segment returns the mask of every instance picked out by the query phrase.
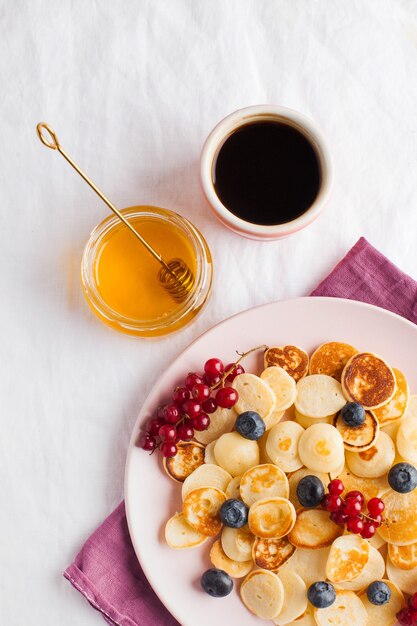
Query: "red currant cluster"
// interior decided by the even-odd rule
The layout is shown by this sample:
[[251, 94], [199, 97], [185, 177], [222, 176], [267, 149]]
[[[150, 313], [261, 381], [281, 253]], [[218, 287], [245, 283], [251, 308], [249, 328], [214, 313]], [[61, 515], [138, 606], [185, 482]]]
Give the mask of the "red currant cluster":
[[232, 408], [238, 399], [238, 394], [236, 390], [227, 384], [232, 382], [240, 374], [244, 372], [244, 368], [237, 362], [231, 363], [225, 367], [220, 359], [212, 358], [206, 361], [203, 374], [191, 372], [186, 376], [183, 386], [176, 387], [173, 393], [171, 403], [159, 407], [155, 418], [151, 419], [147, 425], [146, 432], [139, 440], [139, 444], [143, 449], [151, 452], [160, 447], [163, 457], [171, 457], [176, 455], [178, 441], [190, 441], [194, 436], [194, 431], [205, 431], [210, 424], [209, 414], [213, 413], [217, 408]]
[[365, 499], [363, 494], [359, 491], [351, 491], [347, 493], [343, 500], [341, 496], [344, 490], [344, 485], [340, 479], [333, 479], [328, 486], [329, 493], [324, 496], [322, 504], [326, 510], [330, 512], [330, 519], [335, 523], [341, 526], [346, 526], [347, 530], [355, 534], [360, 534], [363, 538], [368, 539], [372, 538], [375, 534], [377, 528], [382, 524], [383, 520], [382, 513], [386, 507], [380, 498], [375, 497], [370, 499], [367, 504], [367, 513], [364, 512], [364, 505]]
[[401, 626], [417, 626], [417, 592], [408, 598], [408, 606], [401, 609], [396, 615], [397, 620]]

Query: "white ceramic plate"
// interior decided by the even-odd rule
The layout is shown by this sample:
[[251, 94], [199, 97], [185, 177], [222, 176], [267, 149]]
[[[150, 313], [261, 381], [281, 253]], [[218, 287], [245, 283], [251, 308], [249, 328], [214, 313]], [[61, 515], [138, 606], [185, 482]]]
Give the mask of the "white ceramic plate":
[[[329, 298], [300, 298], [265, 305], [243, 312], [219, 324], [197, 339], [171, 364], [167, 363], [166, 370], [152, 390], [140, 411], [130, 442], [127, 458], [125, 482], [126, 511], [131, 537], [137, 556], [150, 583], [161, 600], [182, 626], [212, 626], [216, 624], [238, 624], [244, 626], [271, 624], [250, 614], [240, 601], [238, 590], [240, 582], [236, 581], [234, 591], [226, 598], [214, 599], [202, 592], [199, 585], [200, 576], [211, 565], [208, 556], [211, 539], [198, 548], [181, 551], [170, 549], [164, 542], [164, 526], [168, 518], [181, 508], [180, 485], [169, 479], [163, 470], [157, 455], [149, 455], [135, 446], [141, 427], [154, 413], [157, 406], [168, 401], [174, 387], [182, 382], [188, 371], [200, 371], [206, 359], [215, 356], [221, 358], [225, 363], [235, 360], [237, 350], [242, 352], [261, 344], [275, 345], [296, 344], [310, 352], [321, 343], [333, 340], [347, 342], [362, 350], [373, 351], [387, 359], [390, 364], [399, 368], [406, 374], [412, 392], [417, 392], [417, 326], [396, 315], [376, 307], [348, 300]], [[248, 357], [244, 364], [247, 371], [261, 371], [262, 354]]]

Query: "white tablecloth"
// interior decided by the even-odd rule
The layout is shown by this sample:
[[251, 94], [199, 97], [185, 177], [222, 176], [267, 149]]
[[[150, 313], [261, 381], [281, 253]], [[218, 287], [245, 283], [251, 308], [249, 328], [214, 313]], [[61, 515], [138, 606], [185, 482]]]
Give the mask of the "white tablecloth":
[[[0, 454], [1, 497], [0, 518], [0, 609], [2, 625], [57, 624], [64, 626], [101, 624], [101, 619], [60, 575], [86, 537], [122, 498], [124, 462], [129, 435], [142, 401], [166, 364], [195, 337], [225, 317], [257, 304], [308, 293], [362, 234], [407, 272], [417, 278], [417, 4], [410, 0], [104, 0], [0, 0], [1, 137], [0, 234], [1, 299]], [[169, 207], [189, 217], [204, 233], [213, 252], [215, 267], [214, 291], [209, 306], [195, 323], [176, 336], [153, 342], [139, 341], [107, 329], [90, 312], [81, 293], [79, 278], [80, 255], [90, 231], [108, 210], [57, 154], [45, 149], [36, 138], [35, 124], [42, 119], [53, 125], [64, 147], [119, 207], [145, 203]], [[294, 107], [314, 119], [326, 135], [335, 165], [334, 190], [326, 212], [310, 228], [282, 242], [262, 243], [246, 240], [223, 228], [210, 213], [199, 188], [198, 157], [206, 135], [220, 118], [239, 107], [264, 102]]]

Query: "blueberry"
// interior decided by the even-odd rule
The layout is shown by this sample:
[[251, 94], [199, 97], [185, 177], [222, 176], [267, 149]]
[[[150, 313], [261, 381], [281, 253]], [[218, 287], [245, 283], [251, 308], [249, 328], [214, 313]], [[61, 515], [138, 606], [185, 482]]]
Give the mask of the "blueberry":
[[368, 586], [367, 591], [367, 595], [369, 602], [375, 605], [379, 606], [385, 604], [389, 602], [391, 598], [391, 591], [389, 587], [385, 582], [381, 581], [374, 581]]
[[327, 582], [323, 581], [319, 581], [312, 584], [309, 588], [307, 593], [309, 601], [314, 607], [319, 608], [326, 608], [330, 606], [335, 602], [336, 598], [336, 593], [333, 585]]
[[392, 489], [400, 493], [407, 493], [413, 491], [417, 485], [417, 470], [412, 464], [401, 462], [393, 466], [388, 473], [388, 482]]
[[247, 524], [248, 518], [248, 507], [241, 500], [235, 499], [227, 499], [222, 505], [220, 511], [220, 517], [223, 524], [232, 528], [240, 528]]
[[313, 475], [308, 475], [301, 479], [298, 484], [296, 491], [299, 502], [304, 507], [314, 507], [320, 504], [324, 496], [324, 486], [321, 480], [317, 477]]
[[244, 437], [251, 440], [258, 440], [265, 432], [266, 428], [265, 423], [258, 413], [251, 411], [246, 411], [238, 416], [235, 425], [236, 430]]
[[225, 597], [233, 590], [233, 582], [230, 576], [223, 570], [215, 568], [211, 568], [204, 572], [201, 578], [201, 587], [206, 593], [213, 597]]
[[365, 411], [363, 407], [360, 403], [356, 402], [348, 402], [341, 410], [341, 416], [346, 425], [352, 428], [356, 428], [361, 426], [365, 420]]

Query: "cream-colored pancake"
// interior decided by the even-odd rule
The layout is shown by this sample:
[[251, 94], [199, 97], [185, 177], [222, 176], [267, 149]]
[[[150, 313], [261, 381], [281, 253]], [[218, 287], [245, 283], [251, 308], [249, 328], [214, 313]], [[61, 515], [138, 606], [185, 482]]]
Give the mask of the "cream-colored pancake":
[[266, 431], [268, 431], [276, 424], [281, 421], [285, 413], [285, 411], [276, 411], [274, 410], [270, 415], [268, 418], [264, 419], [265, 427]]
[[225, 492], [227, 499], [239, 499], [240, 497], [240, 491], [239, 487], [240, 485], [241, 475], [240, 475], [233, 478], [232, 479], [228, 484]]
[[345, 590], [336, 590], [336, 601], [329, 607], [325, 609], [315, 609], [314, 614], [317, 626], [372, 626], [368, 621], [368, 614], [362, 601], [354, 592]]
[[405, 412], [404, 417], [413, 417], [417, 420], [417, 394], [411, 394], [409, 397], [409, 402], [407, 408]]
[[405, 417], [401, 422], [397, 432], [396, 443], [399, 454], [408, 462], [415, 465], [417, 464], [417, 420], [412, 417]]
[[389, 437], [390, 436], [393, 441], [396, 442], [396, 439], [399, 427], [401, 423], [404, 418], [399, 418], [399, 419], [391, 422], [387, 422], [382, 426], [380, 427], [382, 431], [386, 433]]
[[335, 469], [330, 471], [329, 474], [330, 480], [332, 480], [339, 477], [339, 475], [343, 472], [345, 465], [345, 459], [343, 459], [343, 460], [339, 466]]
[[335, 342], [331, 342], [320, 345], [310, 357], [309, 374], [322, 374], [333, 377], [340, 382], [343, 369], [348, 361], [358, 350], [350, 345], [345, 343]]
[[385, 505], [385, 509], [383, 514], [385, 522], [377, 529], [378, 534], [388, 543], [404, 546], [412, 544], [417, 542], [417, 489], [405, 494], [401, 494], [391, 489], [384, 494], [383, 500]]
[[312, 605], [308, 604], [307, 609], [303, 615], [287, 624], [281, 625], [279, 626], [317, 626], [314, 616], [314, 609]]
[[196, 530], [203, 535], [210, 536], [215, 536], [220, 533], [222, 527], [222, 523], [220, 519], [220, 509], [222, 505], [226, 500], [225, 494], [217, 488], [211, 487], [203, 487], [195, 490], [188, 494], [183, 503], [183, 512], [185, 520]]
[[288, 499], [280, 497], [266, 498], [255, 502], [249, 509], [248, 524], [251, 531], [255, 536], [265, 538], [281, 538], [288, 534], [295, 524], [296, 514], [294, 507]]
[[371, 411], [365, 411], [365, 420], [362, 425], [354, 428], [347, 425], [344, 421], [340, 412], [334, 420], [334, 425], [341, 435], [343, 440], [345, 449], [355, 452], [361, 452], [371, 448], [374, 444], [379, 434], [379, 424], [377, 418], [373, 415]]
[[366, 590], [359, 596], [363, 603], [368, 614], [368, 626], [394, 626], [397, 622], [396, 617], [396, 613], [404, 606], [405, 602], [404, 597], [401, 591], [392, 581], [385, 579], [378, 579], [387, 584], [391, 591], [391, 597], [388, 603], [378, 606], [368, 601]]
[[182, 499], [184, 500], [189, 493], [194, 490], [201, 487], [215, 487], [224, 493], [232, 477], [231, 475], [222, 468], [217, 465], [211, 464], [203, 464], [197, 468], [194, 472], [187, 477], [182, 486]]
[[230, 409], [218, 408], [209, 415], [210, 419], [210, 423], [207, 429], [203, 431], [195, 431], [194, 436], [196, 440], [205, 445], [217, 440], [222, 434], [232, 431], [235, 425], [237, 415], [234, 407]]
[[308, 376], [297, 382], [297, 395], [295, 401], [295, 407], [298, 412], [305, 416], [315, 418], [324, 418], [336, 414], [346, 403], [341, 384], [333, 378], [329, 376], [318, 374]]
[[251, 570], [253, 566], [253, 561], [251, 560], [244, 562], [234, 561], [227, 556], [224, 551], [220, 540], [216, 540], [212, 546], [210, 553], [210, 559], [213, 566], [224, 571], [233, 578], [241, 578], [247, 575]]
[[336, 587], [354, 591], [360, 591], [367, 588], [370, 583], [376, 580], [380, 580], [383, 578], [385, 571], [385, 562], [383, 557], [379, 551], [370, 545], [369, 559], [365, 567], [359, 575], [351, 581], [349, 581], [338, 583], [334, 583]]
[[249, 373], [243, 373], [235, 378], [232, 385], [238, 393], [238, 399], [234, 407], [238, 415], [246, 411], [254, 411], [258, 413], [264, 421], [275, 411], [275, 405], [276, 401], [274, 392], [266, 382], [256, 375]]
[[278, 570], [292, 555], [296, 549], [285, 537], [280, 539], [274, 538], [256, 538], [253, 547], [252, 555], [254, 563], [258, 567], [269, 570], [274, 571]]
[[206, 445], [204, 452], [204, 463], [208, 464], [217, 465], [216, 460], [214, 455], [214, 451], [215, 441], [212, 442]]
[[416, 592], [417, 586], [417, 568], [409, 570], [404, 570], [394, 566], [388, 555], [386, 565], [387, 577], [404, 593], [412, 595]]
[[372, 353], [364, 352], [355, 355], [349, 360], [344, 369], [342, 375], [342, 385], [344, 394], [349, 400], [358, 402], [363, 405], [365, 409], [375, 409], [387, 403], [393, 398], [396, 388], [395, 376], [389, 365], [380, 357]]
[[299, 441], [302, 435], [305, 431], [300, 425], [292, 421], [283, 421], [274, 426], [269, 432], [266, 443], [266, 452], [270, 460], [285, 472], [295, 471], [300, 468], [303, 464], [298, 454]]
[[311, 426], [305, 430], [299, 440], [298, 453], [303, 465], [313, 470], [327, 473], [340, 467], [344, 460], [345, 453], [342, 437], [336, 428], [331, 425], [320, 423]]
[[271, 464], [263, 464], [254, 467], [246, 471], [243, 475], [240, 482], [240, 497], [245, 503], [249, 507], [258, 500], [271, 497], [281, 497], [288, 498], [289, 492], [288, 480], [285, 473], [275, 465]]
[[237, 432], [233, 432], [224, 434], [217, 441], [214, 448], [214, 452], [217, 463], [234, 477], [242, 474], [247, 470], [256, 465], [259, 465], [259, 448], [257, 442], [243, 437]]
[[297, 496], [297, 488], [298, 484], [302, 478], [312, 475], [318, 477], [322, 482], [325, 488], [329, 481], [328, 474], [323, 472], [317, 472], [313, 471], [305, 467], [303, 467], [298, 470], [288, 475], [289, 489], [289, 499], [292, 503], [296, 509], [296, 510], [302, 508]]
[[300, 616], [304, 614], [307, 608], [307, 602], [308, 604], [306, 584], [300, 576], [293, 572], [284, 570], [278, 573], [278, 577], [281, 581], [284, 589], [284, 603], [282, 609], [273, 620], [275, 624], [284, 625]]
[[200, 545], [207, 540], [207, 536], [198, 532], [188, 524], [182, 513], [178, 513], [169, 519], [165, 527], [165, 538], [167, 543], [171, 548], [178, 549], [183, 549], [195, 547]]
[[370, 546], [376, 548], [374, 549], [380, 550], [383, 546], [387, 546], [388, 545], [382, 537], [377, 533], [369, 540]]
[[396, 389], [394, 395], [391, 400], [381, 407], [374, 411], [377, 418], [381, 426], [382, 426], [398, 419], [402, 417], [406, 412], [409, 400], [409, 389], [407, 381], [403, 373], [399, 370], [395, 368], [392, 368], [396, 382]]
[[266, 570], [255, 570], [250, 572], [241, 585], [240, 590], [240, 594], [243, 602], [248, 609], [257, 616], [263, 619], [272, 619], [281, 611], [284, 600], [284, 589], [281, 580], [274, 574]]
[[269, 431], [266, 431], [262, 437], [257, 441], [259, 449], [260, 461], [261, 464], [270, 463], [272, 462], [268, 455], [266, 451], [266, 447], [267, 439], [269, 435]]
[[291, 345], [287, 345], [283, 347], [272, 347], [267, 349], [264, 354], [264, 364], [265, 368], [272, 366], [279, 366], [288, 372], [294, 379], [297, 382], [306, 375], [308, 371], [309, 359], [308, 354], [302, 349], [296, 346]]
[[305, 582], [308, 587], [314, 582], [326, 579], [326, 565], [330, 551], [329, 547], [313, 550], [300, 548], [296, 548], [294, 553], [282, 566], [279, 570], [280, 572], [284, 570], [288, 569], [298, 574]]
[[340, 583], [352, 581], [362, 573], [369, 560], [370, 548], [368, 541], [354, 534], [347, 534], [337, 538], [332, 544], [326, 566], [326, 573], [329, 580], [334, 583]]
[[388, 554], [392, 564], [397, 568], [405, 570], [409, 570], [413, 569], [417, 567], [417, 543], [415, 543], [405, 546], [397, 546], [392, 544], [388, 544]]
[[328, 512], [322, 509], [308, 508], [298, 510], [295, 524], [288, 536], [289, 541], [296, 547], [314, 549], [326, 547], [331, 545], [335, 539], [343, 534], [343, 528], [330, 520]]
[[269, 366], [261, 374], [261, 379], [265, 381], [272, 389], [275, 395], [275, 411], [284, 411], [293, 405], [296, 395], [296, 384], [294, 378], [288, 374], [286, 370], [281, 367], [275, 366]]
[[221, 541], [222, 547], [226, 555], [232, 560], [240, 562], [246, 562], [252, 559], [252, 550], [255, 538], [247, 525], [241, 528], [234, 529], [230, 527], [224, 527], [221, 536]]
[[175, 456], [163, 459], [163, 463], [165, 471], [170, 477], [179, 482], [183, 482], [195, 469], [204, 463], [205, 453], [204, 446], [195, 442], [179, 442], [177, 445], [177, 453]]
[[373, 446], [365, 451], [361, 452], [356, 452], [346, 451], [346, 462], [350, 470], [358, 476], [366, 478], [377, 478], [386, 475], [394, 462], [395, 456], [395, 447], [393, 442], [389, 436], [381, 430]]
[[389, 484], [386, 475], [376, 478], [366, 478], [357, 476], [345, 465], [344, 469], [338, 476], [343, 483], [345, 488], [344, 493], [348, 493], [350, 491], [360, 491], [364, 496], [366, 502], [374, 497], [382, 497], [384, 493], [390, 490]]
[[322, 418], [313, 418], [305, 416], [295, 409], [294, 412], [294, 417], [295, 421], [299, 424], [305, 429], [313, 425], [318, 423], [322, 423], [333, 424], [335, 416], [329, 416]]

